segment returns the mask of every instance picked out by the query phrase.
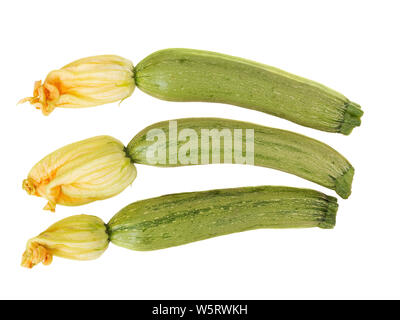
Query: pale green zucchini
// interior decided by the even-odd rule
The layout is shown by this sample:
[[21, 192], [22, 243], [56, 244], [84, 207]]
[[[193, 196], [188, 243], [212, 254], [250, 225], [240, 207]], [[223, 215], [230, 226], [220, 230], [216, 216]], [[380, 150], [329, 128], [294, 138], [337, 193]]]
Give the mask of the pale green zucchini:
[[341, 94], [320, 84], [269, 66], [237, 57], [207, 51], [177, 48], [179, 49], [167, 49], [155, 52], [144, 59], [135, 67], [135, 82], [137, 87], [150, 95], [160, 99], [172, 101], [193, 101], [216, 102], [230, 104], [271, 114], [305, 126], [329, 132], [339, 132], [345, 134], [350, 134], [353, 128], [360, 125], [363, 112], [359, 105], [349, 100]]
[[338, 207], [336, 198], [328, 196], [313, 190], [273, 186], [260, 186], [174, 194], [135, 202], [125, 207], [112, 218], [108, 224], [108, 232], [110, 241], [119, 246], [134, 250], [152, 250], [161, 249], [232, 233], [263, 228], [307, 228], [316, 227], [328, 229], [335, 227], [336, 215]]
[[133, 250], [146, 251], [166, 248], [233, 233], [264, 228], [308, 228], [317, 227], [328, 230], [335, 226], [338, 207], [337, 199], [313, 190], [274, 186], [259, 186], [173, 194], [135, 202], [122, 209], [106, 224], [97, 216], [81, 215], [72, 216], [59, 221], [37, 236], [28, 240], [21, 265], [30, 268], [40, 263], [48, 265], [52, 262], [53, 255], [76, 260], [92, 260], [102, 255], [107, 248], [110, 241], [119, 246]]
[[[250, 123], [226, 119], [212, 118], [185, 118], [176, 120], [178, 130], [190, 128], [195, 131], [200, 140], [202, 129], [214, 130], [228, 129], [232, 132], [236, 129], [242, 129], [243, 135], [246, 129], [254, 129], [254, 165], [271, 168], [290, 173], [334, 190], [343, 198], [348, 198], [351, 193], [351, 188], [354, 170], [351, 164], [337, 151], [323, 143], [305, 136], [291, 132], [262, 126]], [[179, 150], [182, 146], [186, 147], [193, 142], [185, 140], [179, 140], [179, 136], [169, 134], [170, 121], [164, 121], [152, 125], [139, 132], [130, 142], [125, 150], [134, 163], [164, 167], [170, 167], [188, 165], [177, 162]], [[166, 133], [167, 138], [165, 143], [166, 163], [157, 163], [148, 150], [154, 146], [154, 140], [148, 138], [152, 130], [160, 130]], [[220, 153], [221, 163], [226, 150], [222, 140], [219, 147], [212, 143], [209, 144], [209, 149], [203, 152], [207, 152], [211, 163], [212, 153]], [[198, 156], [201, 152], [201, 141], [195, 141], [194, 148], [198, 148]], [[202, 164], [201, 161], [189, 164]], [[232, 157], [232, 163], [235, 163], [235, 157]], [[243, 145], [243, 153], [247, 148]]]

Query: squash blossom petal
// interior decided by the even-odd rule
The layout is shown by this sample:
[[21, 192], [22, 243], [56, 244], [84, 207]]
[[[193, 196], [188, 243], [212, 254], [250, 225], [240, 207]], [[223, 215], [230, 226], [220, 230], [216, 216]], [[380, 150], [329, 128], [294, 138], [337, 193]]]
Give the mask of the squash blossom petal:
[[56, 204], [71, 206], [81, 205], [98, 200], [109, 198], [120, 193], [136, 179], [136, 169], [131, 160], [126, 154], [124, 145], [115, 138], [108, 136], [98, 136], [71, 144], [63, 147], [46, 156], [33, 167], [23, 182], [23, 187], [28, 194], [46, 198], [48, 202], [44, 209], [54, 211]]
[[53, 255], [76, 260], [90, 260], [98, 258], [107, 249], [109, 242], [106, 227], [103, 221], [98, 217], [87, 215], [77, 215], [59, 221], [51, 226], [45, 231], [36, 237], [31, 239], [27, 243], [26, 251], [23, 254], [21, 266], [31, 268], [41, 262], [45, 265], [49, 265], [52, 261]]
[[130, 96], [133, 92], [135, 87], [134, 72], [134, 67], [131, 61], [115, 55], [101, 55], [78, 60], [69, 64], [58, 70], [51, 71], [47, 76], [44, 82], [36, 81], [34, 86], [33, 97], [21, 99], [19, 103], [29, 102], [38, 109], [41, 109], [44, 115], [50, 114], [56, 107], [69, 108], [79, 108], [95, 106], [123, 100]]

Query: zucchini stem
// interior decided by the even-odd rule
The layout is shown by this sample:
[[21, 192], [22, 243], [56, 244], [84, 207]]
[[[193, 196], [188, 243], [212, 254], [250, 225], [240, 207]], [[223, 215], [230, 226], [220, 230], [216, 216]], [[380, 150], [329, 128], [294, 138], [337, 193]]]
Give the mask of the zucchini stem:
[[357, 127], [361, 125], [361, 118], [364, 112], [362, 111], [360, 105], [351, 101], [345, 104], [345, 112], [344, 114], [342, 123], [340, 125], [339, 132], [345, 135], [349, 135], [355, 127]]

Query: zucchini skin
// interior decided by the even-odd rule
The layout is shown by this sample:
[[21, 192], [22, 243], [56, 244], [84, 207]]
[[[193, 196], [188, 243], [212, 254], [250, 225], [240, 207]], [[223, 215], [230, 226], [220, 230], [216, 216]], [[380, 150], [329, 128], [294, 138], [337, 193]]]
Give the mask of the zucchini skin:
[[334, 228], [338, 206], [336, 198], [328, 196], [313, 190], [274, 186], [259, 186], [173, 194], [135, 202], [125, 207], [112, 218], [107, 227], [110, 241], [119, 246], [134, 250], [144, 251], [161, 249], [228, 234], [263, 228], [306, 228], [317, 227], [327, 229]]
[[215, 102], [234, 105], [263, 112], [286, 119], [301, 125], [328, 132], [339, 132], [346, 135], [350, 134], [353, 128], [360, 125], [363, 112], [358, 104], [352, 102], [341, 94], [318, 83], [263, 64], [240, 58], [208, 51], [190, 49], [174, 48], [157, 51], [144, 59], [135, 67], [135, 82], [138, 88], [150, 95], [163, 100], [187, 102], [192, 101]]
[[[254, 129], [254, 165], [271, 168], [290, 173], [336, 191], [344, 199], [350, 197], [354, 169], [347, 159], [334, 149], [323, 143], [305, 136], [288, 131], [266, 127], [251, 123], [233, 120], [217, 118], [184, 118], [175, 120], [179, 129], [189, 128], [195, 130], [200, 138], [202, 129], [216, 129], [221, 130], [227, 128], [231, 130], [240, 129], [244, 130], [249, 129]], [[182, 145], [187, 144], [187, 141], [182, 141], [168, 135], [170, 121], [163, 121], [152, 125], [142, 130], [131, 140], [126, 149], [127, 153], [134, 163], [163, 167], [171, 167], [188, 165], [179, 163], [171, 164], [171, 156], [177, 157], [176, 153]], [[167, 134], [166, 154], [167, 160], [165, 164], [160, 163], [154, 164], [147, 151], [155, 143], [147, 140], [148, 133], [154, 129], [160, 129]], [[174, 143], [178, 146], [173, 154], [169, 148], [169, 143]], [[223, 159], [224, 149], [224, 144], [220, 142], [220, 159]], [[198, 154], [201, 155], [201, 145], [199, 141], [198, 146]], [[213, 151], [210, 143], [209, 152], [210, 159]], [[245, 146], [241, 149], [245, 151]]]

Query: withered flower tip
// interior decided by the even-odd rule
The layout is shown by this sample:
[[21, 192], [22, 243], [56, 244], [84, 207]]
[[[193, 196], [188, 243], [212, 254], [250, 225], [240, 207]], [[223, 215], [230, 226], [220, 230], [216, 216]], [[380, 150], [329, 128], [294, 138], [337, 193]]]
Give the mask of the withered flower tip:
[[34, 96], [21, 99], [17, 104], [28, 102], [38, 109], [40, 109], [44, 115], [49, 115], [56, 107], [67, 108], [79, 108], [95, 106], [123, 100], [130, 96], [133, 92], [135, 87], [134, 74], [134, 67], [131, 61], [115, 55], [102, 55], [81, 59], [71, 63], [58, 70], [51, 71], [47, 76], [44, 82], [40, 81], [35, 81], [33, 95]]
[[57, 204], [69, 206], [76, 206], [111, 197], [121, 192], [136, 179], [136, 169], [124, 150], [124, 145], [116, 139], [109, 136], [98, 136], [67, 145], [49, 154], [35, 165], [30, 171], [27, 178], [22, 183], [23, 189], [30, 195], [42, 197], [48, 200], [47, 204], [43, 209], [54, 211]]
[[98, 217], [87, 215], [75, 215], [59, 221], [54, 224], [35, 238], [30, 239], [27, 243], [25, 252], [23, 253], [21, 265], [24, 267], [31, 268], [40, 263], [47, 265], [51, 264], [53, 255], [65, 258], [77, 260], [90, 260], [98, 258], [107, 249], [109, 242], [108, 236], [104, 222]]

